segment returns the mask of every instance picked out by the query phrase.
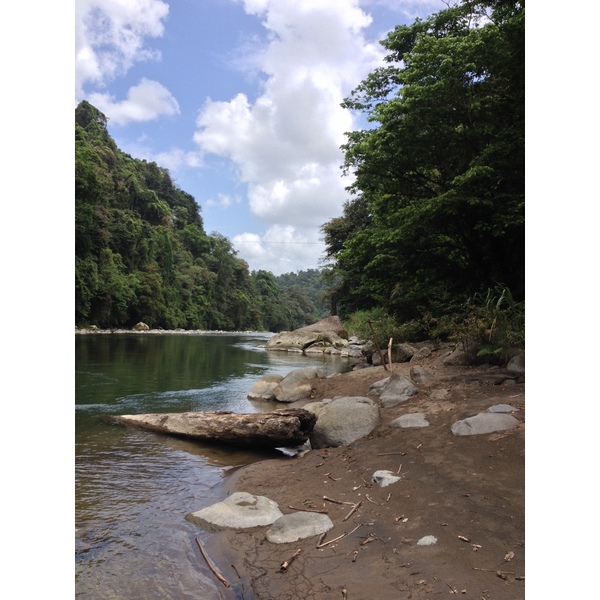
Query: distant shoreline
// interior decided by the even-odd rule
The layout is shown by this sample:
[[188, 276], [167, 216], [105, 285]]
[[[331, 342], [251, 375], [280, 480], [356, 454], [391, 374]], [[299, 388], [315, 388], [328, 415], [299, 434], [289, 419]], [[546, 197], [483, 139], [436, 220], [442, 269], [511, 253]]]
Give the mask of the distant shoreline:
[[81, 328], [75, 327], [75, 334], [83, 335], [102, 334], [131, 334], [154, 335], [240, 335], [249, 334], [272, 335], [272, 332], [264, 331], [235, 331], [213, 330], [194, 330], [176, 329], [172, 330], [154, 329], [145, 330], [123, 329], [116, 328], [110, 329], [99, 329]]

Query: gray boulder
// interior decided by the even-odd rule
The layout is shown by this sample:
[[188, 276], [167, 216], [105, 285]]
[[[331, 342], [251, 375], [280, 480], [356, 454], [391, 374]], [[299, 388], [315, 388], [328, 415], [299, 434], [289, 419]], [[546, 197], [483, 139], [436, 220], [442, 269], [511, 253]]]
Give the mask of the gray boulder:
[[507, 366], [507, 370], [512, 371], [519, 373], [525, 373], [525, 353], [520, 353], [514, 357], [510, 360]]
[[243, 529], [270, 525], [283, 515], [275, 502], [263, 496], [255, 496], [246, 492], [237, 492], [230, 495], [227, 499], [193, 513], [187, 515], [186, 520], [194, 523], [209, 531], [217, 531], [225, 529]]
[[322, 371], [314, 367], [309, 367], [292, 371], [285, 376], [275, 387], [273, 393], [276, 400], [280, 402], [293, 402], [304, 399], [309, 398], [312, 391], [312, 382], [317, 379], [323, 379], [325, 376]]
[[417, 387], [406, 377], [397, 373], [393, 373], [384, 387], [379, 397], [381, 404], [384, 408], [392, 407], [406, 401], [420, 392]]
[[389, 382], [389, 377], [379, 380], [370, 385], [368, 392], [368, 395], [372, 395], [378, 397], [380, 396], [385, 386]]
[[380, 423], [380, 409], [374, 401], [366, 397], [351, 397], [340, 396], [320, 402], [310, 403], [302, 407], [317, 416], [317, 421], [313, 429], [310, 439], [312, 449], [342, 446], [347, 445], [358, 439], [367, 435]]
[[269, 401], [275, 399], [274, 390], [284, 377], [279, 374], [267, 374], [262, 377], [253, 387], [247, 397], [251, 400], [262, 401]]
[[304, 351], [313, 346], [323, 348], [334, 346], [333, 347], [340, 349], [348, 346], [347, 334], [341, 321], [338, 316], [332, 316], [306, 327], [300, 328], [291, 332], [282, 332], [271, 337], [265, 346], [266, 350], [288, 350], [292, 349]]
[[269, 542], [277, 544], [293, 542], [324, 533], [333, 528], [333, 522], [326, 514], [302, 512], [298, 513], [285, 515], [279, 518], [266, 532], [266, 538]]
[[509, 414], [497, 413], [480, 413], [472, 417], [455, 422], [451, 427], [452, 434], [456, 436], [465, 436], [487, 434], [511, 429], [515, 427], [519, 424], [519, 420]]
[[390, 423], [388, 427], [395, 428], [420, 428], [429, 426], [430, 424], [422, 413], [410, 413], [397, 418]]
[[142, 322], [140, 322], [135, 325], [131, 328], [135, 331], [149, 331], [150, 329], [150, 327], [146, 324]]

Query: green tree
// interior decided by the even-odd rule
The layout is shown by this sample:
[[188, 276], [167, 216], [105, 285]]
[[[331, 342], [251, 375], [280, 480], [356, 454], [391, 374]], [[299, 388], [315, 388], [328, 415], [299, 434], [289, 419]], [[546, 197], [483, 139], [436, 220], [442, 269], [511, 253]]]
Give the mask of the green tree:
[[371, 73], [342, 105], [365, 115], [370, 127], [349, 133], [345, 151], [344, 170], [356, 176], [349, 190], [355, 198], [346, 205], [343, 216], [323, 225], [328, 255], [340, 280], [340, 304], [352, 310], [381, 306], [401, 320], [415, 319], [426, 313], [443, 314], [462, 301], [500, 282], [511, 289], [517, 302], [524, 297], [524, 39], [525, 19], [524, 2], [492, 0], [460, 3], [412, 25], [396, 27], [383, 41], [388, 65]]

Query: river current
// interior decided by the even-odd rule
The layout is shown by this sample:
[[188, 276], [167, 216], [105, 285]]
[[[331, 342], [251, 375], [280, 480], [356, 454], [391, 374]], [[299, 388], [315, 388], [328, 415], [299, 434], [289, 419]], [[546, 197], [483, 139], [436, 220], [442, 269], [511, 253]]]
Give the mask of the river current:
[[326, 375], [349, 370], [348, 360], [328, 355], [305, 355], [282, 352], [267, 352], [259, 346], [266, 342], [270, 334], [170, 334], [97, 334], [75, 335], [76, 390], [75, 441], [75, 505], [76, 597], [82, 600], [153, 600], [216, 599], [221, 597], [214, 577], [206, 566], [194, 539], [204, 532], [184, 519], [186, 515], [222, 499], [219, 484], [235, 467], [282, 454], [276, 452], [253, 452], [177, 439], [112, 423], [107, 416], [126, 414], [227, 410], [240, 413], [273, 410], [273, 405], [248, 401], [247, 394], [255, 383], [266, 373], [287, 374], [290, 370], [317, 365]]

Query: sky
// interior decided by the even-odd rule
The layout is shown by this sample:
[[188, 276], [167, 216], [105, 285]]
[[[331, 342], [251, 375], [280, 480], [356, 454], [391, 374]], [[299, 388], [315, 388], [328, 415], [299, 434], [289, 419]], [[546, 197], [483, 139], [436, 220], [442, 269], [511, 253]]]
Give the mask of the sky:
[[168, 169], [176, 185], [196, 198], [207, 233], [217, 232], [229, 238], [241, 258], [248, 262], [250, 270], [264, 269], [279, 274], [323, 266], [324, 248], [321, 226], [342, 212], [351, 178], [342, 174], [344, 133], [364, 127], [362, 119], [339, 105], [369, 73], [382, 64], [384, 53], [379, 41], [398, 24], [408, 24], [446, 7], [440, 0], [159, 0], [75, 0], [75, 104], [87, 100], [108, 116], [108, 130], [120, 149], [136, 158], [150, 160]]

